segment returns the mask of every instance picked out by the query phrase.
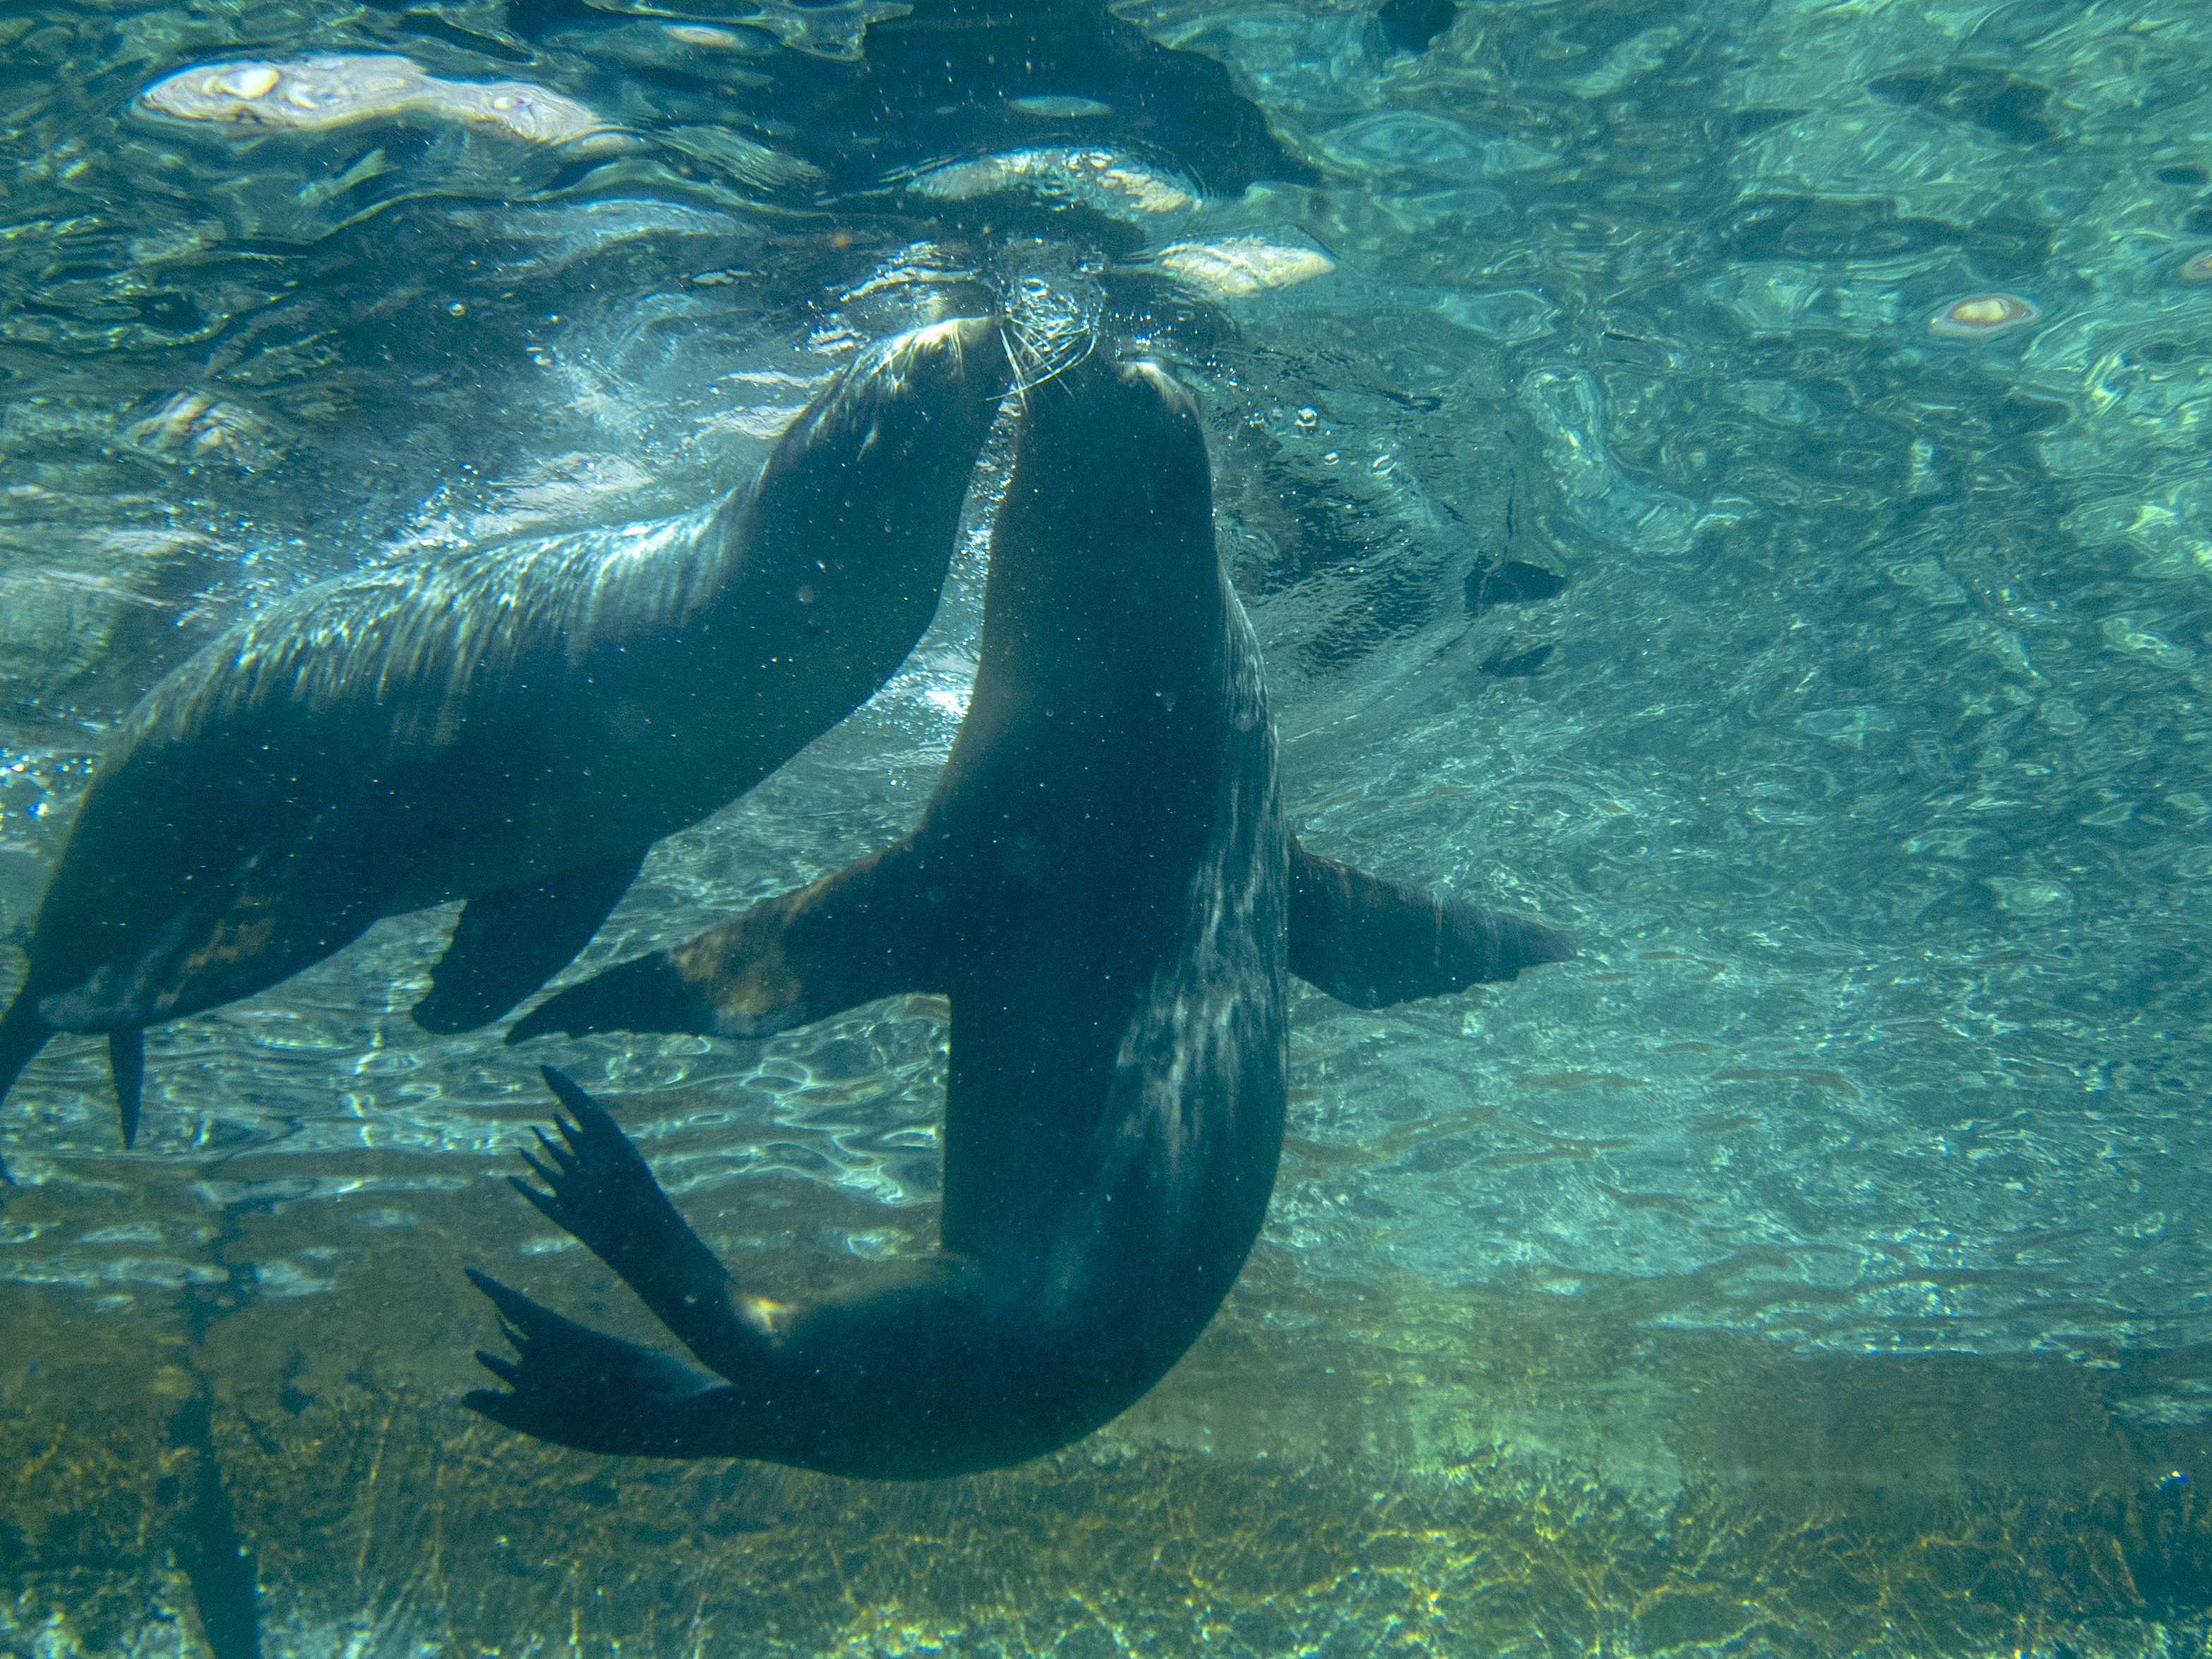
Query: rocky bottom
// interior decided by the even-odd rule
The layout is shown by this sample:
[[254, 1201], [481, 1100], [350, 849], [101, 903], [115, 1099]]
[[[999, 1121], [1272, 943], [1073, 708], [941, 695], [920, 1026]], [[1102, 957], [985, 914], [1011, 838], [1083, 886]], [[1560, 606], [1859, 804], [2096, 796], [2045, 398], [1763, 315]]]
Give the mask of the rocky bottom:
[[[458, 1407], [494, 1327], [458, 1273], [472, 1239], [512, 1234], [511, 1194], [483, 1181], [457, 1193], [410, 1192], [415, 1222], [333, 1257], [328, 1284], [303, 1295], [224, 1269], [109, 1276], [112, 1285], [0, 1283], [0, 1656], [270, 1655], [988, 1655], [1560, 1654], [2203, 1655], [2212, 1639], [2210, 1353], [1802, 1356], [1765, 1338], [1653, 1327], [1632, 1284], [1560, 1296], [1445, 1289], [1406, 1279], [1325, 1300], [1295, 1291], [1292, 1251], [1266, 1246], [1201, 1346], [1134, 1412], [1059, 1456], [995, 1475], [920, 1486], [869, 1486], [747, 1465], [623, 1463], [545, 1447], [491, 1427]], [[523, 1288], [602, 1327], [641, 1336], [646, 1317], [579, 1251], [507, 1258]], [[208, 1261], [267, 1248], [301, 1212], [271, 1205], [198, 1245]], [[68, 1192], [18, 1188], [8, 1214], [19, 1231], [64, 1221]]]

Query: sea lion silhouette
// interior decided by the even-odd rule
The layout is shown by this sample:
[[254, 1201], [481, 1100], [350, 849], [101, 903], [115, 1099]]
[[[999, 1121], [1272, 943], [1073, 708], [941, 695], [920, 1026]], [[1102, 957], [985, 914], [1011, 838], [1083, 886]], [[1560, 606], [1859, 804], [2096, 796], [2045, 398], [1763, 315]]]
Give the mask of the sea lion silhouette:
[[478, 1357], [513, 1390], [471, 1393], [476, 1411], [536, 1437], [604, 1453], [756, 1458], [849, 1476], [924, 1479], [1016, 1463], [1073, 1441], [1131, 1405], [1186, 1352], [1235, 1279], [1266, 1213], [1284, 1127], [1285, 968], [1370, 1005], [1462, 988], [1571, 954], [1549, 928], [1396, 886], [1298, 852], [1283, 826], [1258, 647], [1215, 552], [1206, 448], [1188, 396], [1157, 365], [1115, 366], [1100, 355], [1030, 392], [1014, 476], [994, 526], [977, 674], [969, 709], [921, 825], [904, 840], [807, 888], [758, 904], [678, 949], [629, 962], [553, 997], [509, 1035], [618, 1029], [763, 1036], [905, 989], [946, 992], [952, 1007], [940, 1255], [809, 1306], [787, 1306], [737, 1290], [605, 1112], [556, 1072], [545, 1076], [571, 1115], [535, 1168], [550, 1190], [515, 1185], [617, 1272], [716, 1376], [573, 1323], [477, 1273], [520, 1358]]
[[458, 897], [469, 901], [415, 1018], [436, 1032], [494, 1020], [570, 960], [622, 896], [652, 842], [739, 796], [872, 694], [903, 659], [934, 613], [968, 482], [1010, 374], [998, 319], [943, 320], [884, 342], [838, 373], [788, 428], [752, 485], [683, 518], [473, 551], [459, 558], [349, 575], [301, 591], [228, 630], [157, 684], [130, 714], [81, 806], [34, 925], [26, 981], [0, 1024], [0, 1095], [54, 1031], [106, 1032], [126, 1146], [137, 1125], [143, 1028], [255, 994], [344, 947], [377, 919]]

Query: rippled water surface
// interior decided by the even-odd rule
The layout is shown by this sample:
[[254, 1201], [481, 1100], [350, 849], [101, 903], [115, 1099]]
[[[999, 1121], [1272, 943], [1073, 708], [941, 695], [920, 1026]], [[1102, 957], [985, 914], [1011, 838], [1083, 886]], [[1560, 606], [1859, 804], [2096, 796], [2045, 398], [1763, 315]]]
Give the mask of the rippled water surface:
[[[58, 1037], [0, 1113], [0, 1654], [757, 1654], [2203, 1653], [2212, 1635], [2212, 1124], [2206, 1121], [2212, 713], [2212, 10], [2185, 4], [1754, 0], [1118, 0], [1109, 12], [961, 0], [381, 0], [374, 4], [82, 3], [0, 9], [0, 913], [11, 987], [46, 876], [109, 731], [151, 684], [231, 620], [339, 572], [689, 511], [747, 477], [812, 388], [865, 344], [976, 296], [1165, 356], [1204, 406], [1221, 538], [1267, 653], [1290, 817], [1312, 849], [1571, 928], [1579, 957], [1511, 984], [1370, 1014], [1295, 988], [1289, 1142], [1269, 1220], [1239, 1288], [1185, 1364], [1130, 1414], [1065, 1453], [1005, 1474], [898, 1488], [719, 1464], [629, 1464], [523, 1442], [457, 1407], [495, 1325], [460, 1271], [480, 1265], [607, 1328], [651, 1334], [616, 1281], [508, 1189], [554, 1059], [605, 1098], [708, 1242], [792, 1285], [934, 1245], [946, 1007], [911, 995], [764, 1042], [429, 1036], [410, 1019], [455, 907], [400, 915], [268, 994], [149, 1031], [144, 1128], [121, 1154], [102, 1044]], [[570, 977], [665, 944], [891, 841], [915, 819], [966, 706], [1006, 433], [987, 449], [935, 625], [876, 699], [738, 804], [663, 842]]]

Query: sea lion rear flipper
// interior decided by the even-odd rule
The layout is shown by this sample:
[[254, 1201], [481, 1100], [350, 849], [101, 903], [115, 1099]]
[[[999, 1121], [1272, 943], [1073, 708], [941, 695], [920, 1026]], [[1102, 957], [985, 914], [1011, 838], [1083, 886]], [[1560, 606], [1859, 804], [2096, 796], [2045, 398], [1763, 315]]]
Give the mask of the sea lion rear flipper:
[[1522, 916], [1483, 909], [1451, 896], [1409, 887], [1306, 852], [1291, 839], [1288, 951], [1291, 971], [1341, 1000], [1367, 1010], [1463, 989], [1473, 984], [1510, 981], [1523, 969], [1573, 957], [1565, 933]]
[[[40, 1017], [30, 1001], [20, 995], [3, 1016], [0, 1016], [0, 1098], [3, 1098], [22, 1071], [53, 1034], [53, 1029]], [[0, 1161], [0, 1186], [15, 1184], [3, 1160]]]
[[[108, 1047], [110, 1063], [119, 1110], [122, 1142], [126, 1151], [133, 1145], [139, 1121], [144, 1061], [143, 1030], [137, 1027], [110, 1031]], [[33, 1005], [20, 998], [0, 1020], [0, 1097], [3, 1097], [27, 1065], [53, 1035], [55, 1028], [42, 1018]], [[3, 1163], [0, 1163], [0, 1184], [13, 1184]]]
[[112, 1084], [117, 1096], [122, 1144], [127, 1151], [133, 1146], [139, 1124], [144, 1065], [143, 1028], [133, 1027], [112, 1030], [108, 1037], [108, 1051]]
[[[138, 1121], [143, 1068], [143, 1027], [196, 1013], [263, 991], [352, 942], [378, 917], [381, 893], [359, 882], [334, 882], [314, 860], [329, 855], [313, 842], [276, 860], [248, 859], [228, 884], [214, 888], [162, 922], [130, 935], [126, 951], [100, 963], [74, 984], [37, 998], [29, 1011], [48, 1031], [106, 1032], [125, 1148], [134, 1142]], [[0, 1060], [9, 1055], [10, 1045], [0, 1041]]]
[[562, 1073], [546, 1066], [541, 1075], [574, 1120], [556, 1117], [560, 1142], [538, 1133], [545, 1163], [525, 1152], [524, 1159], [550, 1190], [541, 1190], [518, 1178], [510, 1182], [550, 1220], [576, 1237], [621, 1277], [659, 1319], [708, 1364], [738, 1364], [759, 1340], [757, 1334], [739, 1329], [730, 1304], [728, 1273], [676, 1210], [640, 1154], [605, 1110]]
[[33, 999], [20, 995], [0, 1020], [0, 1098], [3, 1098], [22, 1071], [52, 1036], [56, 1029], [39, 1014]]
[[463, 1404], [508, 1428], [580, 1449], [611, 1455], [681, 1457], [717, 1455], [723, 1448], [716, 1429], [729, 1419], [736, 1392], [678, 1359], [599, 1333], [561, 1316], [481, 1273], [469, 1269], [468, 1278], [499, 1310], [502, 1331], [520, 1357], [513, 1362], [478, 1350], [477, 1359], [513, 1390], [477, 1389], [465, 1395]]
[[909, 838], [803, 889], [762, 902], [679, 946], [620, 964], [550, 998], [509, 1030], [511, 1044], [555, 1031], [574, 1035], [599, 1030], [672, 1031], [736, 1037], [764, 1037], [899, 992], [942, 989], [933, 982], [938, 940], [955, 903], [947, 900], [952, 878], [933, 866]]
[[432, 975], [432, 988], [412, 1007], [413, 1018], [426, 1030], [441, 1034], [472, 1030], [499, 1018], [568, 963], [588, 942], [624, 895], [643, 862], [647, 848], [473, 897], [464, 908], [447, 950]]

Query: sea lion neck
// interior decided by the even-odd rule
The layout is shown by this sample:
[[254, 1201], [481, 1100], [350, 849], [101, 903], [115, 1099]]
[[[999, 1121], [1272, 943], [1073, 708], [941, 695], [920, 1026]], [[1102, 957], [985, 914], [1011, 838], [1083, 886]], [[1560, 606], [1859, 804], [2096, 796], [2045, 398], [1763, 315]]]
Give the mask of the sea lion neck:
[[607, 758], [620, 771], [673, 768], [655, 786], [681, 793], [683, 775], [714, 774], [701, 764], [702, 751], [744, 769], [752, 755], [781, 757], [872, 694], [902, 660], [936, 607], [968, 483], [968, 471], [942, 465], [945, 453], [975, 454], [994, 417], [1006, 370], [996, 320], [967, 318], [936, 324], [877, 349], [878, 361], [847, 376], [838, 394], [810, 407], [784, 437], [751, 489], [733, 493], [710, 520], [696, 556], [709, 564], [697, 608], [679, 625], [680, 640], [648, 665], [653, 684], [642, 685], [619, 649], [597, 651], [592, 679], [611, 700], [647, 698], [662, 714], [649, 739]]
[[1032, 404], [1016, 460], [1015, 483], [1000, 507], [987, 596], [975, 695], [947, 771], [949, 785], [1001, 739], [1012, 713], [1050, 724], [1074, 741], [1084, 725], [1149, 701], [1171, 711], [1218, 675], [1221, 617], [1205, 447], [1187, 393], [1150, 364], [1121, 368], [1101, 356], [1026, 392]]

